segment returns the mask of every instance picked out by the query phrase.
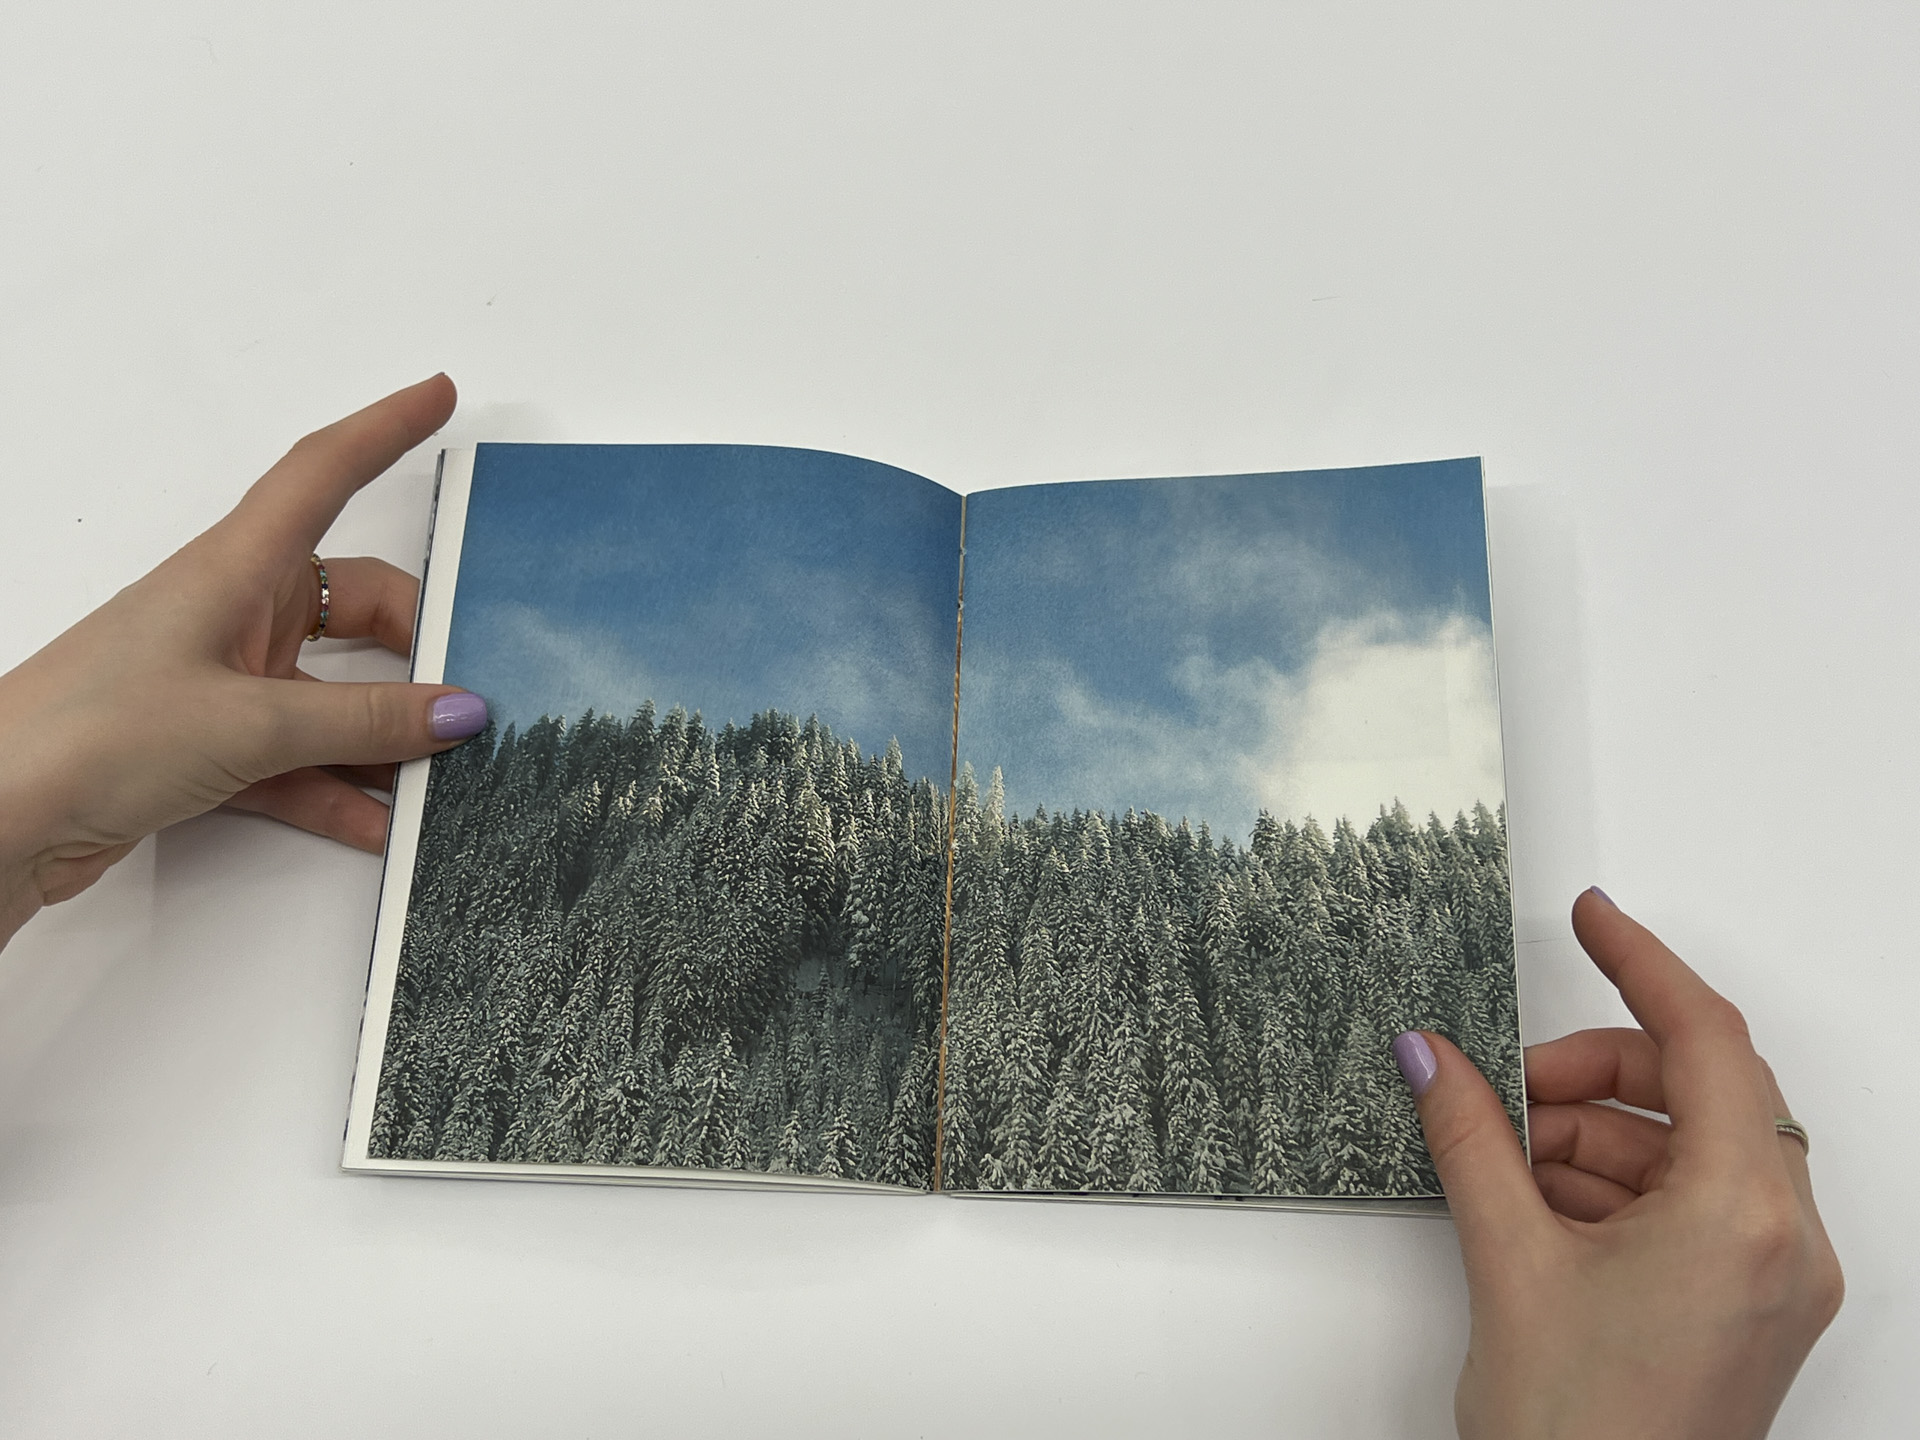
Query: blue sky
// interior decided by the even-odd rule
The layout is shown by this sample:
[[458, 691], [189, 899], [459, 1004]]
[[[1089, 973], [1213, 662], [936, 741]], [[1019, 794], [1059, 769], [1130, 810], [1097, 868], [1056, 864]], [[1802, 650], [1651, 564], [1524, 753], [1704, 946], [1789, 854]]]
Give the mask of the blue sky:
[[[1468, 460], [1345, 471], [1040, 485], [974, 493], [967, 512], [967, 618], [960, 749], [982, 780], [1002, 767], [1011, 809], [1151, 809], [1243, 840], [1261, 807], [1290, 818], [1366, 820], [1397, 797], [1421, 816], [1503, 798], [1479, 463]], [[821, 718], [872, 753], [897, 736], [912, 774], [946, 782], [959, 496], [921, 477], [853, 457], [771, 447], [482, 445], [477, 456], [445, 675], [487, 697], [502, 724], [593, 709], [628, 714], [644, 700], [701, 711], [714, 727], [771, 707]]]
[[502, 726], [550, 713], [575, 717], [587, 708], [629, 714], [644, 700], [701, 711], [714, 728], [768, 708], [818, 715], [840, 735], [876, 752], [897, 736], [912, 773], [947, 781], [960, 498], [928, 480], [872, 462], [814, 451], [748, 446], [484, 445], [477, 452], [445, 676], [485, 696]]
[[1478, 461], [1466, 460], [1346, 471], [1063, 484], [974, 493], [967, 512], [967, 605], [960, 751], [982, 777], [1002, 766], [1011, 808], [1148, 808], [1242, 838], [1262, 806], [1298, 819], [1311, 812], [1327, 826], [1343, 812], [1362, 824], [1398, 796], [1418, 812], [1500, 803], [1499, 737], [1494, 699], [1485, 530]]

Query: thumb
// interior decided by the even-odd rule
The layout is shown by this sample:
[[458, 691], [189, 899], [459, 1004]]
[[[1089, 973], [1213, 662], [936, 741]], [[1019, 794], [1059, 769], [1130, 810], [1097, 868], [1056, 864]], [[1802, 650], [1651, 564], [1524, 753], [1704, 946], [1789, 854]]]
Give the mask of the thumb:
[[1470, 1271], [1477, 1258], [1511, 1246], [1516, 1232], [1549, 1222], [1551, 1218], [1506, 1110], [1493, 1089], [1470, 1060], [1449, 1041], [1431, 1032], [1407, 1031], [1395, 1038], [1392, 1047], [1395, 1059], [1414, 1094], [1428, 1148], [1444, 1188]]
[[490, 721], [486, 702], [479, 696], [450, 686], [388, 682], [362, 683], [334, 682], [307, 683], [274, 680], [258, 682], [273, 687], [273, 719], [269, 753], [261, 757], [268, 775], [319, 765], [372, 765], [411, 759], [445, 750], [481, 732]]

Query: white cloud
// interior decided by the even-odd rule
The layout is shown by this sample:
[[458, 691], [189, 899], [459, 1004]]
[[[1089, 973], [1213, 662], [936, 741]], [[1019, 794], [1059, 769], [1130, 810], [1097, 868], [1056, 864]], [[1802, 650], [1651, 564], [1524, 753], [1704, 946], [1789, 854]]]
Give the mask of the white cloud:
[[1259, 804], [1296, 821], [1310, 814], [1327, 824], [1342, 814], [1363, 825], [1381, 805], [1397, 798], [1418, 818], [1431, 810], [1446, 818], [1478, 801], [1493, 807], [1502, 801], [1504, 789], [1491, 633], [1485, 627], [1457, 616], [1424, 633], [1410, 633], [1397, 620], [1378, 618], [1323, 630], [1311, 660], [1294, 676], [1269, 675], [1265, 684], [1266, 742], [1243, 762]]
[[1187, 699], [1179, 710], [1123, 703], [1097, 692], [1062, 659], [1007, 670], [986, 665], [968, 673], [968, 711], [977, 717], [971, 740], [963, 712], [962, 751], [981, 769], [1004, 758], [1009, 798], [1015, 807], [1152, 809], [1172, 820], [1184, 816], [1244, 841], [1260, 808], [1299, 822], [1311, 814], [1328, 830], [1343, 815], [1362, 828], [1397, 797], [1419, 819], [1432, 810], [1446, 819], [1478, 802], [1498, 806], [1503, 784], [1491, 637], [1485, 625], [1462, 617], [1422, 622], [1380, 615], [1323, 628], [1297, 670], [1284, 671], [1263, 658], [1224, 667], [1199, 654], [1188, 657], [1169, 678]]
[[[491, 603], [462, 619], [478, 628], [474, 669], [481, 673], [465, 683], [482, 685], [482, 692], [500, 713], [500, 720], [525, 724], [543, 712], [575, 718], [587, 709], [627, 716], [653, 695], [653, 685], [644, 667], [626, 645], [607, 631], [573, 629], [555, 624], [533, 607], [515, 600]], [[450, 683], [462, 683], [462, 676], [449, 672]]]

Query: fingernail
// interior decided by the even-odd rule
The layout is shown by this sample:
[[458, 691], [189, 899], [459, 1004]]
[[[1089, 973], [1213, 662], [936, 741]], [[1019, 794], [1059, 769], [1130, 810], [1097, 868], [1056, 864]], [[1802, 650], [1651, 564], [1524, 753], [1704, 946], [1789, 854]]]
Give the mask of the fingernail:
[[1392, 1052], [1403, 1077], [1416, 1098], [1425, 1095], [1437, 1074], [1437, 1060], [1431, 1047], [1424, 1035], [1417, 1031], [1407, 1031], [1396, 1036], [1391, 1045]]
[[488, 708], [483, 698], [470, 692], [457, 692], [442, 696], [433, 703], [430, 715], [430, 726], [433, 736], [440, 740], [468, 739], [485, 728], [489, 719]]
[[1596, 885], [1589, 887], [1590, 892], [1610, 907], [1618, 909], [1617, 905], [1605, 891]]

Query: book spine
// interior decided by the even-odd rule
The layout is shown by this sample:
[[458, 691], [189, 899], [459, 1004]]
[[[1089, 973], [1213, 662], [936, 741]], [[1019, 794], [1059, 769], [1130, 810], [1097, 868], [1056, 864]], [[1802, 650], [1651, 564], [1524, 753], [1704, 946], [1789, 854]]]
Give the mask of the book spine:
[[953, 931], [953, 897], [956, 850], [958, 755], [958, 734], [960, 719], [961, 662], [964, 628], [967, 496], [961, 498], [952, 717], [950, 767], [945, 850], [945, 890], [934, 1117], [935, 1124], [932, 1190], [939, 1193], [943, 1187], [944, 1133], [944, 1102], [947, 1060], [948, 1005]]

